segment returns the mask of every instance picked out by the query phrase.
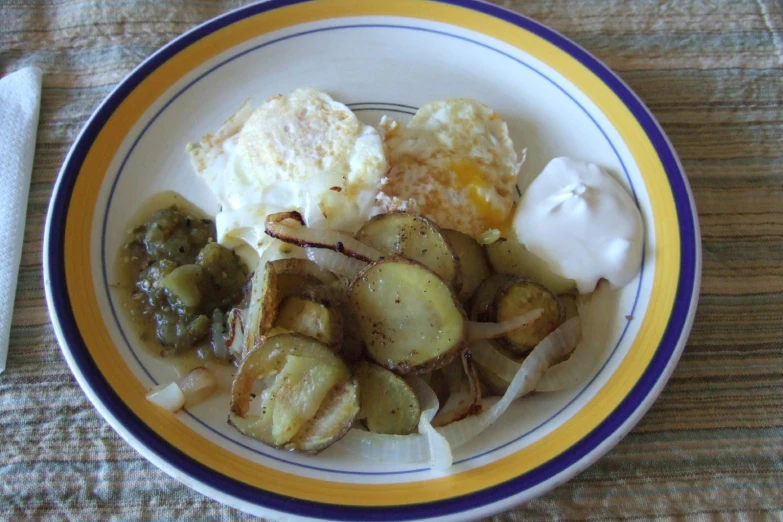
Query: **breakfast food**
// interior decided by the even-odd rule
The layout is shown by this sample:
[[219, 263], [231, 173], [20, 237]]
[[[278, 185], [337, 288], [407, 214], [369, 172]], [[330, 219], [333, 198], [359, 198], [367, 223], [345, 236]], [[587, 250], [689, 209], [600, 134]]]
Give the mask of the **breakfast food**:
[[382, 195], [402, 201], [413, 200], [418, 211], [443, 227], [457, 230], [475, 237], [489, 229], [498, 229], [510, 218], [520, 164], [505, 122], [491, 109], [478, 101], [466, 99], [451, 99], [429, 103], [421, 107], [408, 125], [386, 118], [381, 122], [390, 169], [382, 189]]
[[218, 241], [224, 244], [235, 246], [245, 243], [261, 252], [270, 241], [263, 228], [266, 215], [285, 210], [300, 212], [310, 227], [354, 232], [369, 218], [381, 181], [387, 170], [387, 164], [380, 136], [374, 128], [363, 123], [345, 106], [322, 92], [310, 88], [293, 90], [290, 94], [273, 97], [252, 111], [247, 103], [217, 131], [188, 146], [194, 167], [216, 196], [222, 208], [216, 217]]
[[[346, 106], [312, 88], [270, 98], [253, 111], [247, 103], [216, 132], [188, 147], [195, 168], [223, 206], [216, 219], [217, 243], [197, 232], [183, 251], [175, 249], [176, 264], [154, 288], [176, 316], [204, 304], [216, 310], [211, 319], [214, 351], [238, 365], [231, 387], [230, 424], [243, 434], [272, 447], [315, 454], [335, 443], [369, 458], [402, 462], [427, 460], [434, 469], [446, 469], [452, 464], [452, 452], [477, 436], [498, 420], [515, 400], [531, 392], [561, 390], [590, 371], [597, 334], [607, 317], [591, 308], [608, 294], [604, 278], [617, 285], [627, 283], [640, 259], [635, 250], [642, 238], [641, 219], [621, 185], [593, 166], [558, 158], [514, 204], [519, 161], [506, 125], [496, 112], [476, 100], [439, 100], [423, 106], [407, 125], [384, 118], [378, 130], [360, 122]], [[149, 399], [173, 411], [202, 401], [215, 387], [202, 369], [183, 381], [152, 390]], [[208, 289], [213, 265], [221, 268], [230, 286]], [[249, 268], [235, 268], [238, 258], [227, 247], [240, 249]], [[609, 223], [613, 210], [620, 211], [625, 223]]]

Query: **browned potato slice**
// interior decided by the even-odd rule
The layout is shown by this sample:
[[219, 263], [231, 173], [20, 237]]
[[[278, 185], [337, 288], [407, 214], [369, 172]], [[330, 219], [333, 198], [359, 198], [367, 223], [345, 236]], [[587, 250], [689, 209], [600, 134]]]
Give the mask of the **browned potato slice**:
[[414, 431], [418, 424], [421, 411], [419, 402], [412, 388], [401, 378], [390, 371], [375, 364], [367, 362], [360, 362], [356, 368], [356, 374], [362, 394], [361, 409], [358, 418], [364, 420], [369, 431], [376, 433], [406, 435]]
[[473, 237], [458, 231], [451, 229], [443, 229], [442, 231], [450, 243], [458, 259], [461, 270], [462, 280], [462, 286], [458, 296], [461, 302], [465, 303], [473, 294], [482, 281], [489, 277], [491, 273], [484, 250]]
[[490, 370], [486, 368], [479, 363], [474, 361], [474, 364], [480, 380], [487, 388], [492, 395], [502, 396], [510, 385], [511, 384]]
[[467, 333], [467, 323], [464, 311], [450, 287], [433, 272], [420, 263], [401, 256], [393, 256], [373, 263], [363, 270], [352, 283], [349, 292], [349, 302], [358, 318], [359, 328], [370, 358], [382, 366], [401, 374], [431, 371], [446, 364], [463, 349]]
[[431, 422], [433, 427], [441, 427], [481, 412], [481, 393], [479, 377], [473, 362], [472, 354], [466, 350], [460, 357], [453, 360], [442, 370], [449, 389], [447, 400], [441, 405], [439, 410]]
[[302, 288], [301, 287], [335, 283], [338, 279], [333, 273], [320, 267], [315, 263], [307, 259], [292, 258], [271, 261], [270, 265], [274, 269], [278, 276], [278, 290], [282, 298]]
[[261, 403], [260, 407], [261, 411], [246, 433], [273, 447], [280, 447], [289, 442], [308, 421], [312, 419], [331, 390], [345, 380], [344, 375], [338, 367], [327, 364], [320, 360], [304, 356], [286, 355], [284, 366], [276, 378], [273, 385], [262, 392], [260, 399]]
[[343, 326], [342, 315], [338, 309], [337, 300], [332, 297], [330, 290], [323, 286], [303, 288], [285, 298], [278, 309], [275, 326], [281, 328], [317, 339], [335, 351], [339, 351], [343, 335]]
[[532, 349], [564, 321], [565, 311], [558, 299], [550, 290], [539, 284], [523, 278], [517, 278], [504, 286], [496, 299], [497, 321], [502, 321], [516, 317], [536, 309], [542, 309], [543, 313], [540, 317], [522, 328], [512, 331], [500, 340], [514, 353], [521, 354]]
[[398, 212], [375, 216], [360, 229], [356, 237], [359, 241], [372, 247], [387, 255], [401, 255], [419, 262], [432, 270], [458, 292], [462, 284], [459, 262], [449, 242], [435, 223], [425, 217]]
[[334, 388], [324, 400], [318, 412], [296, 435], [289, 443], [285, 445], [285, 449], [314, 454], [318, 453], [343, 437], [351, 427], [355, 418], [360, 410], [360, 390], [357, 379], [353, 378], [343, 385]]
[[232, 385], [231, 411], [243, 418], [248, 411], [252, 389], [256, 380], [276, 375], [281, 371], [286, 363], [286, 356], [291, 355], [316, 359], [327, 365], [336, 366], [345, 376], [345, 381], [350, 373], [341, 358], [333, 353], [329, 348], [314, 339], [297, 334], [282, 334], [266, 339], [243, 359]]
[[513, 237], [503, 238], [485, 247], [490, 264], [496, 272], [506, 274], [526, 277], [547, 287], [558, 293], [568, 292], [576, 287], [575, 282], [553, 273], [542, 259], [530, 252]]
[[491, 322], [495, 321], [496, 315], [496, 298], [500, 291], [506, 284], [515, 278], [504, 274], [493, 274], [481, 283], [473, 295], [470, 318], [474, 321], [485, 322]]
[[323, 284], [335, 283], [339, 279], [333, 273], [320, 267], [315, 263], [309, 259], [295, 258], [287, 258], [285, 259], [280, 259], [270, 262], [278, 274], [285, 274], [298, 276], [318, 281]]
[[305, 423], [294, 437], [286, 443], [278, 445], [273, 444], [272, 431], [272, 415], [263, 415], [259, 417], [241, 417], [232, 412], [229, 416], [229, 423], [245, 435], [256, 439], [268, 445], [279, 448], [311, 454], [318, 453], [343, 437], [351, 427], [356, 416], [359, 411], [359, 386], [355, 378], [342, 385], [334, 388], [323, 401], [315, 416]]
[[[248, 316], [248, 333], [243, 348], [243, 356], [245, 356], [260, 343], [276, 323], [278, 313], [281, 302], [289, 295], [304, 287], [326, 284], [334, 284], [338, 278], [330, 272], [321, 268], [310, 260], [292, 258], [267, 262], [263, 271], [263, 279], [259, 282], [258, 273], [253, 276], [250, 312]], [[262, 305], [258, 308], [252, 304], [259, 299]]]

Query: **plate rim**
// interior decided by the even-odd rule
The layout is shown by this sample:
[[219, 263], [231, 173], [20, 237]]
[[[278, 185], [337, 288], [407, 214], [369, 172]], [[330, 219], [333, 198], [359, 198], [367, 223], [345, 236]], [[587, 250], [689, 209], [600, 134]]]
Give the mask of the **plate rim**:
[[[653, 357], [658, 358], [678, 306], [685, 308], [676, 341], [657, 375], [639, 403], [631, 407], [624, 420], [579, 458], [534, 486], [520, 490], [519, 477], [489, 488], [501, 493], [492, 500], [480, 500], [475, 496], [485, 494], [487, 490], [425, 504], [382, 508], [361, 506], [356, 508], [362, 513], [342, 513], [353, 519], [376, 519], [380, 508], [387, 513], [406, 511], [405, 519], [436, 516], [445, 512], [434, 508], [456, 500], [473, 499], [479, 501], [479, 507], [469, 509], [484, 514], [505, 509], [527, 498], [531, 498], [571, 478], [591, 464], [612, 447], [634, 426], [655, 400], [671, 374], [685, 345], [693, 320], [699, 293], [701, 266], [701, 253], [698, 220], [692, 195], [682, 167], [671, 144], [659, 124], [634, 92], [607, 67], [579, 46], [553, 30], [521, 14], [477, 0], [435, 0], [493, 16], [542, 37], [586, 66], [622, 100], [651, 139], [659, 158], [663, 164], [671, 185], [673, 181], [681, 181], [687, 215], [680, 215], [681, 204], [672, 185], [681, 232], [684, 220], [692, 227], [693, 251], [691, 294], [687, 302], [681, 302], [682, 260], [677, 295], [665, 334]], [[44, 280], [48, 308], [59, 344], [66, 360], [88, 398], [118, 433], [145, 457], [169, 474], [211, 497], [247, 510], [240, 500], [217, 490], [187, 474], [150, 448], [113, 415], [82, 372], [82, 365], [92, 361], [77, 361], [72, 352], [61, 321], [57, 288], [53, 288], [52, 228], [57, 217], [66, 215], [58, 210], [67, 209], [76, 176], [72, 178], [70, 187], [63, 187], [71, 164], [81, 148], [89, 150], [92, 140], [85, 146], [84, 140], [94, 131], [95, 136], [103, 126], [100, 116], [110, 116], [114, 105], [124, 99], [123, 91], [131, 91], [139, 84], [131, 85], [133, 79], [142, 80], [171, 54], [173, 56], [192, 43], [187, 41], [204, 31], [208, 34], [237, 20], [278, 8], [306, 2], [310, 0], [271, 0], [242, 7], [209, 20], [167, 43], [128, 74], [101, 103], [85, 124], [68, 153], [55, 183], [47, 216], [44, 237]], [[320, 509], [307, 511], [320, 517], [331, 517], [352, 506], [338, 506], [297, 499], [292, 502]], [[653, 365], [652, 361], [630, 393], [604, 422], [569, 449], [566, 453], [596, 434], [623, 406], [645, 378]], [[288, 510], [291, 500], [282, 498], [282, 503], [275, 502], [281, 509], [278, 513], [303, 513], [301, 509]], [[663, 152], [649, 134], [652, 129], [664, 145]], [[464, 509], [448, 510], [449, 515], [468, 514]], [[275, 509], [267, 504], [250, 504], [266, 510]], [[421, 508], [419, 515], [411, 514], [409, 508]], [[671, 166], [680, 178], [672, 180]], [[264, 495], [282, 496], [265, 490]], [[80, 338], [79, 330], [75, 328], [76, 337]], [[96, 366], [93, 373], [101, 375]], [[668, 153], [665, 159], [660, 152]], [[476, 505], [469, 501], [465, 506]], [[180, 451], [171, 447], [176, 454]]]

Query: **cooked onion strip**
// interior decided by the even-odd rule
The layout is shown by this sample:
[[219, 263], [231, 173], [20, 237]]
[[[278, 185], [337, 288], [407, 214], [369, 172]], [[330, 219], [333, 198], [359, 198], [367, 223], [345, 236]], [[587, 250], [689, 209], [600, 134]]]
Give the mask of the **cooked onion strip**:
[[198, 404], [206, 400], [216, 391], [218, 384], [214, 376], [208, 368], [204, 367], [197, 367], [192, 370], [180, 381], [179, 385], [185, 398], [185, 406], [189, 408]]
[[362, 243], [348, 235], [331, 230], [313, 229], [306, 226], [302, 217], [297, 211], [285, 212], [268, 215], [266, 223], [266, 234], [282, 241], [304, 247], [329, 249], [368, 263], [383, 257], [381, 252]]
[[158, 385], [150, 390], [146, 396], [147, 400], [173, 413], [175, 413], [184, 407], [185, 403], [185, 396], [182, 390], [176, 382], [170, 382], [170, 383]]
[[457, 448], [471, 440], [495, 422], [508, 408], [514, 400], [534, 390], [538, 381], [554, 361], [558, 360], [570, 353], [578, 341], [581, 330], [578, 317], [567, 321], [538, 344], [521, 365], [504, 395], [496, 403], [492, 398], [483, 403], [485, 411], [475, 416], [471, 416], [438, 429], [438, 432], [448, 440], [452, 450]]
[[474, 361], [506, 382], [511, 382], [518, 371], [521, 365], [508, 357], [500, 351], [488, 340], [481, 340], [472, 344], [470, 349], [473, 356]]
[[314, 262], [319, 266], [336, 274], [346, 277], [353, 280], [363, 268], [367, 266], [366, 262], [346, 256], [335, 251], [319, 248], [306, 248], [306, 255], [308, 259]]
[[611, 313], [611, 302], [614, 298], [612, 290], [605, 281], [601, 281], [595, 291], [588, 297], [578, 296], [577, 301], [578, 314], [583, 325], [583, 337], [567, 360], [555, 365], [546, 372], [535, 388], [537, 392], [552, 392], [562, 390], [576, 385], [589, 376], [593, 375], [606, 355], [610, 345], [607, 340], [611, 338], [610, 328], [615, 314]]
[[499, 322], [480, 322], [472, 321], [468, 322], [469, 341], [474, 341], [490, 339], [501, 337], [508, 333], [526, 326], [540, 317], [543, 313], [543, 309], [536, 309], [524, 314]]

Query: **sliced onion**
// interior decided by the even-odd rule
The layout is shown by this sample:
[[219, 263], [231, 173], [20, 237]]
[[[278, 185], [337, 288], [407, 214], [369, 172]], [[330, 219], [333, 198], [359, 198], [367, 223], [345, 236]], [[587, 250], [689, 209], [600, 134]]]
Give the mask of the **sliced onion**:
[[538, 381], [552, 363], [570, 353], [578, 341], [581, 329], [578, 317], [567, 321], [538, 344], [523, 362], [503, 396], [496, 402], [490, 398], [483, 403], [484, 410], [481, 414], [470, 416], [436, 430], [447, 439], [452, 449], [456, 449], [474, 438], [496, 421], [507, 409], [514, 400], [534, 390]]
[[189, 372], [180, 382], [179, 386], [185, 398], [185, 406], [189, 408], [198, 404], [206, 400], [216, 391], [218, 383], [214, 376], [208, 368], [204, 367], [197, 367]]
[[524, 314], [499, 322], [484, 322], [468, 321], [469, 341], [474, 341], [501, 337], [513, 331], [526, 326], [540, 317], [543, 313], [543, 309], [536, 309]]
[[348, 278], [353, 280], [363, 268], [367, 266], [366, 262], [346, 256], [338, 252], [321, 248], [306, 248], [306, 254], [308, 259], [314, 262], [319, 266], [334, 273]]
[[439, 408], [437, 394], [420, 378], [415, 376], [411, 376], [408, 381], [419, 399], [423, 409], [418, 426], [419, 433], [426, 436], [428, 445], [429, 461], [430, 468], [437, 471], [444, 471], [449, 469], [453, 463], [453, 457], [450, 446], [447, 440], [432, 426], [431, 422]]
[[246, 313], [239, 309], [235, 308], [228, 312], [227, 317], [227, 331], [225, 343], [228, 353], [239, 359], [242, 354], [242, 348], [244, 337], [244, 314]]
[[384, 256], [381, 252], [358, 241], [349, 235], [330, 230], [307, 228], [299, 212], [284, 212], [268, 215], [266, 223], [266, 234], [282, 241], [304, 247], [329, 249], [368, 263], [376, 260]]
[[379, 434], [373, 433], [356, 428], [352, 428], [337, 444], [341, 447], [368, 459], [386, 462], [410, 463], [424, 461], [429, 458], [429, 444], [427, 436], [421, 434], [401, 435]]
[[518, 371], [521, 365], [508, 357], [501, 352], [488, 340], [482, 340], [471, 344], [471, 352], [475, 361], [483, 367], [507, 382], [511, 382]]
[[173, 413], [177, 412], [185, 406], [185, 396], [179, 385], [175, 382], [159, 385], [151, 389], [146, 396], [147, 400]]
[[552, 392], [562, 390], [576, 385], [594, 373], [605, 357], [613, 318], [611, 302], [615, 297], [614, 292], [606, 282], [602, 280], [595, 291], [589, 296], [578, 296], [577, 301], [578, 315], [583, 326], [583, 336], [568, 359], [554, 366], [547, 371], [537, 385], [536, 391], [543, 392]]

